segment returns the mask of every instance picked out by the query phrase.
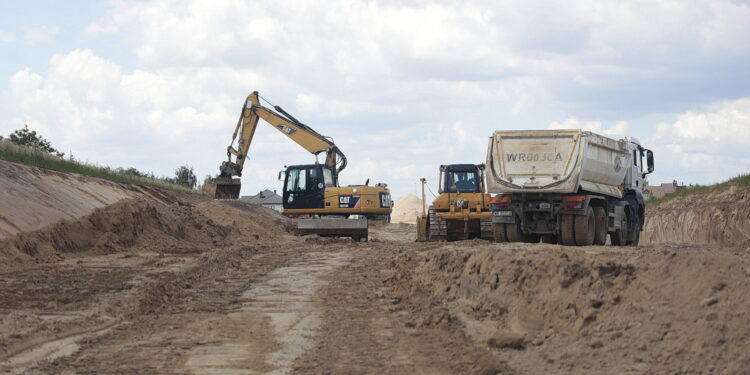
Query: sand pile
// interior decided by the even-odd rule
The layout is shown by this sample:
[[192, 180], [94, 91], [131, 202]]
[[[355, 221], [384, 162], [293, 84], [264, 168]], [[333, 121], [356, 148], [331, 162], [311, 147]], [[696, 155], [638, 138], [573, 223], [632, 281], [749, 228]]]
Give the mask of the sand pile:
[[668, 243], [746, 247], [750, 246], [750, 188], [733, 185], [728, 187], [718, 187], [704, 193], [676, 197], [654, 205], [647, 205], [646, 212], [646, 220], [640, 243]]
[[[702, 250], [687, 248], [643, 248], [617, 252], [609, 248], [592, 248], [585, 251], [553, 245], [484, 245], [479, 241], [469, 241], [460, 245], [426, 251], [395, 278], [414, 278], [421, 287], [404, 289], [402, 298], [409, 298], [423, 288], [432, 297], [422, 310], [411, 311], [416, 326], [438, 326], [460, 322], [474, 339], [493, 348], [515, 368], [527, 369], [522, 373], [556, 373], [561, 370], [588, 373], [585, 369], [610, 369], [612, 373], [635, 371], [642, 373], [724, 373], [750, 364], [750, 357], [744, 348], [750, 345], [750, 327], [741, 311], [750, 310], [748, 264], [739, 265], [737, 255], [731, 250]], [[450, 306], [440, 310], [436, 306]]]
[[30, 258], [37, 262], [47, 262], [61, 259], [67, 254], [86, 252], [96, 252], [105, 253], [123, 251], [140, 244], [145, 244], [157, 251], [170, 251], [176, 249], [194, 248], [203, 244], [215, 244], [227, 240], [232, 229], [217, 224], [205, 216], [193, 211], [191, 207], [178, 205], [168, 206], [145, 199], [127, 199], [103, 208], [96, 209], [90, 214], [75, 220], [64, 220], [35, 231], [22, 233], [6, 240], [2, 244], [4, 256], [21, 263]]
[[392, 211], [391, 218], [391, 223], [401, 223], [416, 224], [416, 218], [422, 214], [422, 200], [413, 194], [406, 194], [398, 199], [395, 203]]

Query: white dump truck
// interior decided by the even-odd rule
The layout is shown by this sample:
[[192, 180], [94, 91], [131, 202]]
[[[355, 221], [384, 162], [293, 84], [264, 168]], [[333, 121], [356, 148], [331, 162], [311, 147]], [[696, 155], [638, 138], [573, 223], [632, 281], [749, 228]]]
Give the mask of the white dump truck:
[[586, 131], [576, 130], [521, 130], [515, 131], [497, 131], [490, 137], [486, 165], [487, 191], [491, 194], [490, 203], [495, 241], [501, 242], [535, 242], [556, 243], [575, 246], [604, 245], [609, 233], [612, 245], [637, 245], [644, 222], [643, 188], [645, 176], [654, 171], [654, 160], [652, 151], [644, 149], [635, 138], [614, 139]]

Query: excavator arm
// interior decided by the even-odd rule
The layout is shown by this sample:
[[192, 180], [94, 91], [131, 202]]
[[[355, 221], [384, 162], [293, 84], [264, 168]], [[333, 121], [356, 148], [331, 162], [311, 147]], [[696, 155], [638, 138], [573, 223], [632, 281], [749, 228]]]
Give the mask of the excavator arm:
[[[216, 182], [217, 188], [215, 195], [219, 198], [227, 198], [239, 197], [239, 182], [231, 179], [236, 176], [241, 176], [245, 161], [260, 118], [316, 156], [326, 152], [324, 164], [333, 171], [334, 183], [338, 184], [338, 174], [347, 166], [347, 160], [344, 154], [340, 151], [331, 138], [318, 133], [308, 126], [302, 123], [278, 106], [271, 109], [260, 105], [260, 96], [256, 90], [246, 98], [240, 117], [233, 133], [231, 143], [227, 150], [228, 160], [222, 163], [219, 176]], [[235, 140], [237, 140], [237, 144], [235, 148]]]

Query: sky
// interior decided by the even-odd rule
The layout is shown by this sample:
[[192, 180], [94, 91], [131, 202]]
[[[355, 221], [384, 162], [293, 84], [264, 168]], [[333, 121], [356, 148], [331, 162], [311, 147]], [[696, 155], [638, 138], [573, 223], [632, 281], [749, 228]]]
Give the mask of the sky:
[[[339, 178], [342, 184], [386, 182], [396, 197], [417, 191], [420, 176], [435, 190], [439, 164], [485, 162], [488, 138], [494, 130], [578, 128], [616, 137], [633, 136], [655, 153], [656, 169], [649, 182], [715, 183], [750, 170], [750, 2], [737, 0], [649, 1], [415, 1], [266, 1], [262, 0], [40, 1], [0, 1], [0, 136], [27, 125], [51, 141], [52, 145], [79, 160], [115, 167], [131, 167], [169, 177], [181, 165], [192, 165], [200, 178], [218, 172], [246, 95], [256, 91], [320, 133], [332, 137], [350, 162]], [[266, 188], [282, 190], [277, 173], [287, 165], [312, 163], [316, 158], [264, 122], [257, 131], [242, 178], [244, 196]]]

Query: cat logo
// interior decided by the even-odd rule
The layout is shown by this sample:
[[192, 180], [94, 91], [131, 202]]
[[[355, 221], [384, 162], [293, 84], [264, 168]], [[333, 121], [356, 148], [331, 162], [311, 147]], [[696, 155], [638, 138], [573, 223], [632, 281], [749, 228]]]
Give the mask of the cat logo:
[[296, 132], [296, 129], [295, 129], [283, 124], [280, 124], [276, 126], [283, 132], [290, 136]]

